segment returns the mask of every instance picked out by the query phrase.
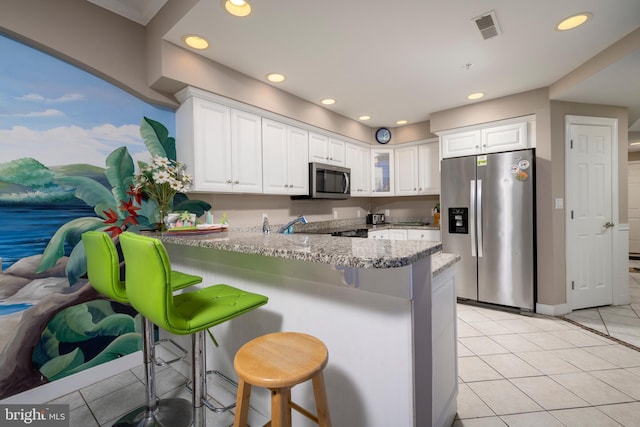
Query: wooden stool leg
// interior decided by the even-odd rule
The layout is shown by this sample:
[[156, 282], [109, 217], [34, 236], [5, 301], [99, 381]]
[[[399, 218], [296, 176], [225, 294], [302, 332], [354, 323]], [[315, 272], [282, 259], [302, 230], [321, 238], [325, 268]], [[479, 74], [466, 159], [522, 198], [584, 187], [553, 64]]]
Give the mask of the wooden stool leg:
[[320, 427], [331, 427], [331, 423], [328, 402], [323, 374], [321, 370], [317, 375], [313, 377], [312, 381], [315, 399], [317, 413], [318, 423]]
[[237, 397], [236, 406], [236, 410], [234, 420], [234, 427], [246, 427], [248, 422], [248, 418], [250, 399], [251, 389], [251, 385], [240, 378], [239, 380]]
[[271, 427], [291, 427], [291, 409], [289, 405], [291, 397], [291, 389], [288, 388], [271, 389], [272, 398], [271, 413]]

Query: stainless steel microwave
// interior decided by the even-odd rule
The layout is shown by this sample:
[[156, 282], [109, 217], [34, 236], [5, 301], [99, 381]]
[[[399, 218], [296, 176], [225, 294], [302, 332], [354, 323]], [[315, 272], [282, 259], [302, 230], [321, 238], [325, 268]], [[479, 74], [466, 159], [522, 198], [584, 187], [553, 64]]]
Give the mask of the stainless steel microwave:
[[309, 194], [300, 196], [292, 196], [293, 199], [347, 199], [350, 195], [350, 186], [351, 180], [349, 168], [313, 162], [309, 164]]

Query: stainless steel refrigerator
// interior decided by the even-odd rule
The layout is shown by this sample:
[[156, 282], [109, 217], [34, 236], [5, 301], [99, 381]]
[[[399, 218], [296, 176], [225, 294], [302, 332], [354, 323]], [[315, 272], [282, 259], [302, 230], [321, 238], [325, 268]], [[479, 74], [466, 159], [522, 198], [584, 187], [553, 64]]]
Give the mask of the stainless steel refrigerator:
[[460, 255], [461, 259], [456, 268], [456, 289], [458, 298], [518, 308], [524, 311], [535, 311], [536, 282], [535, 276], [535, 197], [534, 154], [533, 150], [516, 151], [464, 157], [443, 159], [441, 165], [441, 226], [443, 251]]

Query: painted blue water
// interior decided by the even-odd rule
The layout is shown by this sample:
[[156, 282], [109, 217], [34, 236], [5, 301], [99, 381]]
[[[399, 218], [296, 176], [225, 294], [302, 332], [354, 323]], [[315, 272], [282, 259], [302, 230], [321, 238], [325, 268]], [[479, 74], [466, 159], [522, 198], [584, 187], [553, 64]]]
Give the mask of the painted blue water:
[[[42, 206], [26, 205], [24, 206], [0, 206], [0, 254], [3, 270], [7, 268], [22, 258], [42, 253], [51, 238], [60, 227], [73, 219], [81, 217], [96, 217], [95, 213], [91, 207], [85, 205], [71, 206], [60, 206], [56, 205]], [[65, 255], [69, 255], [73, 247], [65, 245]]]
[[15, 304], [0, 304], [0, 317], [4, 315], [6, 315], [14, 313], [25, 310], [32, 306], [31, 304], [23, 303], [19, 303]]

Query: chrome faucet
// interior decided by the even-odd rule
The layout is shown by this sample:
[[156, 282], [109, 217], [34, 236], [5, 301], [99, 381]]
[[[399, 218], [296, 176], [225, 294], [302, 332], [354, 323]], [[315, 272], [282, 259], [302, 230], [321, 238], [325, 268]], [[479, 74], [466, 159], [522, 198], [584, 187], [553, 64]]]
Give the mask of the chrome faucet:
[[307, 224], [307, 222], [306, 218], [302, 215], [299, 216], [288, 223], [284, 225], [277, 229], [276, 233], [285, 234], [293, 234], [293, 225], [299, 222], [299, 223], [303, 224]]

